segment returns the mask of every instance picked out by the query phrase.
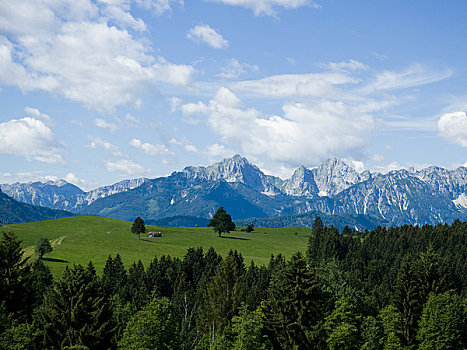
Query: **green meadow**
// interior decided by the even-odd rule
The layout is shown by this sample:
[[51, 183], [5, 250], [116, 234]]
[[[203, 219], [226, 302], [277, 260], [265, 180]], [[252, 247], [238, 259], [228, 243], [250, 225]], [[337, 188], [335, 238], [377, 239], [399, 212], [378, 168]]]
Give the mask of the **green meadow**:
[[204, 227], [159, 227], [146, 225], [148, 231], [162, 231], [162, 237], [150, 238], [142, 234], [140, 240], [130, 232], [132, 223], [124, 221], [100, 217], [83, 216], [21, 224], [4, 225], [0, 227], [0, 231], [13, 231], [22, 242], [24, 254], [32, 260], [37, 259], [37, 255], [34, 251], [34, 246], [40, 237], [47, 237], [53, 245], [53, 251], [45, 255], [44, 260], [55, 276], [61, 275], [67, 265], [78, 264], [87, 265], [91, 260], [100, 275], [109, 255], [114, 256], [119, 253], [126, 267], [140, 259], [146, 267], [155, 256], [169, 255], [183, 257], [188, 247], [202, 247], [206, 252], [209, 247], [214, 247], [217, 252], [224, 256], [232, 249], [241, 252], [247, 265], [253, 260], [257, 264], [263, 264], [267, 263], [271, 255], [280, 253], [287, 257], [298, 251], [305, 251], [311, 230], [306, 228], [283, 228], [277, 229], [257, 228], [251, 233], [241, 232], [239, 227], [234, 231], [219, 238], [212, 228]]

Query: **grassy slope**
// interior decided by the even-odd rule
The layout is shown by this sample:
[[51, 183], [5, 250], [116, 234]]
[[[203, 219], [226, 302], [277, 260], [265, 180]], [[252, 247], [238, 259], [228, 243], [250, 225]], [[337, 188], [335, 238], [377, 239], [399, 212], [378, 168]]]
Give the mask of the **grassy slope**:
[[61, 275], [66, 265], [75, 263], [85, 265], [91, 260], [100, 274], [110, 253], [113, 257], [119, 252], [127, 269], [133, 261], [141, 259], [146, 267], [155, 256], [169, 255], [183, 257], [188, 247], [202, 247], [206, 250], [212, 246], [224, 257], [230, 249], [236, 249], [243, 254], [247, 265], [252, 259], [258, 264], [267, 263], [271, 254], [283, 253], [287, 258], [297, 251], [305, 251], [311, 229], [302, 228], [290, 228], [273, 229], [257, 228], [254, 232], [248, 233], [237, 231], [223, 235], [227, 238], [218, 238], [211, 228], [204, 227], [194, 228], [162, 228], [146, 225], [150, 231], [162, 231], [163, 237], [159, 238], [148, 238], [142, 236], [140, 240], [129, 232], [132, 223], [113, 219], [87, 216], [89, 217], [75, 217], [29, 223], [8, 225], [1, 227], [0, 231], [14, 231], [21, 241], [26, 254], [35, 257], [33, 246], [40, 237], [47, 237], [54, 246], [53, 251], [45, 256], [46, 262], [54, 275]]

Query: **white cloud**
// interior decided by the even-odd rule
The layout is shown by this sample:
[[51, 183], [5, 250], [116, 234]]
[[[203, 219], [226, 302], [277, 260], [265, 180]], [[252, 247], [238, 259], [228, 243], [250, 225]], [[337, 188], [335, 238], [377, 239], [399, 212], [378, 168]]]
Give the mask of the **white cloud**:
[[114, 161], [106, 161], [104, 164], [106, 169], [111, 172], [117, 172], [124, 173], [130, 175], [141, 175], [145, 173], [146, 172], [143, 166], [134, 162], [130, 160], [124, 159], [120, 159], [122, 160]]
[[218, 74], [218, 76], [224, 79], [233, 79], [245, 74], [249, 71], [258, 71], [259, 67], [256, 65], [252, 65], [245, 63], [241, 63], [233, 57], [228, 63], [226, 66], [221, 69], [221, 73]]
[[197, 111], [205, 114], [211, 128], [222, 137], [223, 141], [234, 145], [244, 153], [266, 156], [271, 160], [297, 165], [302, 164], [315, 164], [331, 156], [345, 156], [359, 150], [368, 143], [368, 133], [373, 129], [374, 123], [372, 116], [364, 113], [363, 107], [353, 106], [340, 102], [322, 101], [311, 104], [299, 103], [288, 103], [283, 105], [283, 116], [275, 115], [265, 116], [255, 109], [244, 107], [241, 101], [229, 89], [221, 88], [213, 99], [207, 105], [199, 104]]
[[129, 142], [130, 146], [143, 150], [147, 155], [152, 156], [169, 156], [173, 155], [164, 144], [153, 144], [146, 142], [142, 142], [142, 141], [138, 139], [134, 139]]
[[216, 144], [218, 143], [207, 146], [206, 149], [205, 154], [211, 159], [216, 159], [229, 157], [233, 156], [236, 152], [227, 148], [223, 145]]
[[373, 154], [371, 158], [376, 162], [383, 162], [385, 158], [384, 159], [384, 155], [380, 154]]
[[376, 168], [371, 169], [371, 171], [377, 172], [383, 174], [385, 174], [395, 170], [405, 169], [406, 168], [397, 162], [395, 161], [384, 165], [375, 167]]
[[440, 81], [450, 77], [454, 73], [450, 70], [440, 71], [430, 71], [422, 65], [416, 64], [403, 71], [395, 72], [397, 71], [385, 71], [377, 75], [374, 80], [363, 89], [363, 92], [369, 93], [384, 90], [393, 90], [409, 88], [428, 84]]
[[353, 83], [358, 83], [359, 79], [354, 78], [344, 72], [334, 72], [330, 73], [293, 74], [276, 75], [257, 80], [251, 80], [236, 82], [230, 85], [231, 89], [250, 95], [271, 98], [302, 97], [314, 97], [335, 96], [342, 93], [335, 86]]
[[97, 137], [95, 137], [89, 136], [90, 142], [87, 146], [93, 149], [103, 149], [107, 151], [110, 151], [113, 155], [118, 156], [122, 156], [122, 154], [117, 146], [109, 142], [103, 140]]
[[441, 116], [441, 117], [438, 121], [438, 129], [441, 136], [448, 141], [459, 145], [463, 147], [467, 147], [467, 116], [465, 112], [461, 111], [462, 112], [447, 113]]
[[117, 131], [118, 127], [115, 123], [110, 123], [105, 120], [101, 118], [96, 118], [94, 121], [94, 123], [97, 127], [107, 129], [111, 132]]
[[58, 94], [96, 110], [109, 112], [119, 105], [140, 105], [142, 97], [149, 87], [158, 86], [162, 84], [184, 85], [189, 84], [193, 70], [192, 66], [172, 64], [161, 57], [151, 56], [152, 49], [142, 40], [136, 39], [127, 28], [144, 30], [144, 22], [131, 16], [128, 1], [116, 1], [103, 5], [88, 0], [66, 1], [45, 0], [35, 1], [18, 0], [13, 2], [4, 1], [0, 3], [0, 84], [17, 86], [24, 91], [42, 90]]
[[365, 71], [369, 69], [369, 68], [370, 67], [363, 63], [353, 59], [348, 60], [350, 61], [345, 61], [337, 63], [333, 62], [318, 64], [322, 67], [333, 71], [357, 71], [361, 70]]
[[190, 144], [186, 144], [188, 145], [184, 145], [186, 146], [184, 147], [187, 152], [198, 153], [198, 150], [194, 145]]
[[267, 15], [274, 16], [278, 8], [291, 9], [298, 8], [304, 6], [308, 6], [316, 8], [320, 8], [321, 6], [309, 0], [208, 0], [235, 6], [241, 6], [252, 10], [256, 16], [261, 15]]
[[364, 163], [360, 161], [353, 160], [349, 162], [355, 170], [360, 173], [364, 171], [365, 169]]
[[176, 5], [183, 6], [185, 1], [181, 0], [135, 0], [135, 2], [146, 10], [150, 10], [151, 11], [157, 16], [159, 16], [167, 12], [171, 13], [172, 9], [172, 5]]
[[94, 184], [95, 183], [90, 183], [86, 180], [79, 178], [74, 174], [73, 173], [69, 173], [65, 176], [64, 180], [75, 185], [84, 190], [88, 190], [92, 188]]
[[24, 110], [27, 115], [37, 118], [41, 119], [47, 123], [50, 124], [52, 123], [52, 120], [49, 115], [42, 113], [37, 109], [36, 108], [26, 107]]
[[21, 119], [13, 119], [6, 122], [0, 123], [0, 153], [13, 155], [23, 157], [29, 160], [34, 160], [45, 163], [52, 164], [63, 164], [64, 162], [60, 153], [64, 150], [63, 144], [56, 139], [51, 129], [41, 120], [30, 117], [26, 117]]
[[136, 128], [140, 128], [140, 123], [141, 123], [140, 119], [137, 118], [129, 114], [128, 113], [125, 117], [125, 119], [129, 125]]
[[223, 38], [221, 34], [218, 33], [212, 28], [208, 25], [197, 25], [189, 30], [186, 37], [195, 42], [200, 43], [205, 43], [213, 48], [218, 49], [226, 48], [229, 44], [228, 41]]

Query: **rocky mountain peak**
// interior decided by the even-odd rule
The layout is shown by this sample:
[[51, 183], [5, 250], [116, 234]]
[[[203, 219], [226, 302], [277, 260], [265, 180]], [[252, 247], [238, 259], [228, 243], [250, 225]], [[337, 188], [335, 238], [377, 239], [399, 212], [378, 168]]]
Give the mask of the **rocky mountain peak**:
[[314, 169], [314, 178], [319, 190], [320, 196], [332, 196], [362, 181], [362, 179], [353, 167], [349, 166], [346, 162], [340, 159], [332, 158], [326, 161], [317, 168]]

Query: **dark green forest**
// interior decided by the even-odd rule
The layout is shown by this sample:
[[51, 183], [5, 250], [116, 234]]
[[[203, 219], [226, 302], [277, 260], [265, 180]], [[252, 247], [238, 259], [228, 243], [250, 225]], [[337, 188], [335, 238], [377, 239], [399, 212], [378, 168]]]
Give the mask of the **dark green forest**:
[[287, 260], [280, 255], [271, 256], [268, 265], [260, 266], [247, 262], [235, 249], [223, 258], [212, 249], [189, 248], [183, 258], [165, 256], [157, 257], [146, 267], [140, 261], [125, 268], [119, 256], [109, 256], [105, 268], [97, 273], [92, 264], [67, 268], [60, 279], [54, 279], [43, 261], [30, 262], [22, 259], [22, 249], [14, 233], [4, 232], [0, 244], [0, 348], [7, 349], [328, 349], [467, 349], [467, 222], [456, 221], [452, 224], [377, 228], [371, 231], [357, 232], [346, 227], [340, 233], [335, 227], [325, 227], [318, 217], [314, 223], [306, 254], [297, 253]]

